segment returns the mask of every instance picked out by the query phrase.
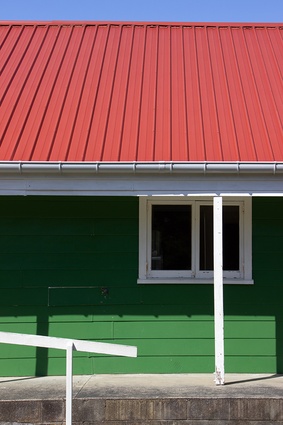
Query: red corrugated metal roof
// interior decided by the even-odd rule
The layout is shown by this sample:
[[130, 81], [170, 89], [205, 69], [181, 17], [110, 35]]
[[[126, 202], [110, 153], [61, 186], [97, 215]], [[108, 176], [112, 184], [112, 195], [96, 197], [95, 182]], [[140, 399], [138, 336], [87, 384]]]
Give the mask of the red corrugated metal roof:
[[0, 160], [9, 161], [283, 161], [283, 24], [218, 24], [162, 23], [2, 22], [0, 27], [1, 71]]

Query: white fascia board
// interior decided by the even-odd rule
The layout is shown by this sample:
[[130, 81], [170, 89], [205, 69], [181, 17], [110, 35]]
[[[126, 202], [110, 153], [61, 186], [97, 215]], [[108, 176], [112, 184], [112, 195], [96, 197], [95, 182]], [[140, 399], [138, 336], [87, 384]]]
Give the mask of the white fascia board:
[[157, 176], [153, 180], [152, 176], [127, 176], [123, 175], [117, 176], [105, 176], [100, 175], [94, 176], [80, 176], [76, 175], [62, 176], [53, 176], [48, 174], [40, 175], [0, 176], [0, 195], [22, 195], [79, 196], [176, 196], [184, 197], [213, 196], [235, 196], [239, 197], [248, 196], [283, 196], [283, 176], [272, 176], [268, 177], [260, 176], [231, 176], [224, 178], [221, 176], [201, 176], [197, 177], [185, 176], [178, 177], [171, 175]]

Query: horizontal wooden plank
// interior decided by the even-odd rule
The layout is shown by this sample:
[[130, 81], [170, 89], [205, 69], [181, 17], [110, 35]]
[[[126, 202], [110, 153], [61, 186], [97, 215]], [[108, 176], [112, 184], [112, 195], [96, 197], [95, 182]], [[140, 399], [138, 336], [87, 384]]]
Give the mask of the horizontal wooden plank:
[[229, 321], [225, 323], [225, 339], [230, 338], [254, 338], [258, 339], [267, 338], [272, 339], [276, 338], [276, 322], [268, 321], [247, 321], [243, 323], [242, 321]]
[[152, 304], [154, 299], [155, 305], [172, 304], [182, 304], [188, 306], [188, 312], [194, 315], [199, 306], [205, 307], [205, 313], [209, 314], [209, 313], [213, 314], [213, 285], [173, 285], [140, 285], [143, 302], [145, 304]]
[[276, 356], [225, 356], [225, 369], [226, 373], [275, 373], [278, 371], [277, 366], [277, 361]]
[[32, 306], [47, 305], [48, 301], [48, 292], [47, 288], [37, 288], [36, 290], [32, 288], [17, 288], [16, 290], [6, 289], [1, 289], [0, 306]]
[[253, 198], [253, 219], [266, 219], [268, 218], [273, 219], [277, 218], [279, 219], [283, 217], [283, 206], [282, 199], [276, 197], [272, 198], [272, 197], [265, 198], [261, 197], [263, 198]]
[[[170, 355], [174, 356], [183, 355], [192, 356], [196, 355], [205, 356], [214, 356], [214, 339], [198, 339], [192, 338], [178, 339], [174, 338], [163, 339], [159, 339], [154, 340], [150, 339], [116, 339], [115, 342], [123, 344], [132, 344], [138, 346], [138, 350], [139, 356], [165, 356]], [[225, 339], [225, 357], [230, 355], [249, 356], [276, 356], [276, 339]]]
[[122, 270], [125, 268], [133, 269], [137, 270], [138, 258], [137, 253], [131, 252], [123, 253], [119, 252], [105, 254], [107, 253], [85, 253], [79, 255], [75, 253], [63, 254], [54, 253], [54, 254], [49, 253], [43, 255], [36, 253], [31, 254], [27, 253], [22, 253], [17, 255], [11, 254], [1, 254], [0, 259], [0, 267], [4, 270], [27, 270], [31, 269], [35, 270], [39, 270], [48, 268], [53, 269], [65, 269], [67, 268], [72, 270], [85, 269], [94, 271], [98, 269], [103, 270], [108, 268], [112, 270]]
[[270, 251], [272, 252], [261, 252], [256, 254], [254, 262], [255, 262], [255, 268], [258, 270], [270, 270], [274, 271], [279, 272], [283, 271], [283, 264], [282, 259], [283, 253], [282, 251], [278, 252]]
[[28, 323], [22, 322], [24, 323], [1, 323], [0, 327], [0, 331], [5, 332], [24, 333], [26, 333], [36, 335], [37, 331], [37, 324], [35, 323]]
[[228, 356], [252, 356], [255, 358], [259, 356], [276, 356], [276, 346], [277, 342], [276, 339], [258, 339], [254, 338], [250, 339], [249, 338], [243, 339], [244, 338], [230, 339], [226, 338], [225, 341], [225, 359], [227, 355]]
[[279, 234], [277, 233], [282, 234], [283, 219], [282, 218], [272, 218], [269, 214], [268, 216], [267, 214], [266, 219], [254, 219], [253, 222], [253, 237], [266, 236], [276, 237]]
[[9, 288], [10, 290], [14, 290], [14, 288], [19, 288], [23, 286], [22, 277], [22, 271], [20, 270], [2, 270], [4, 269], [0, 270], [0, 288]]
[[89, 218], [79, 219], [66, 216], [60, 219], [52, 218], [46, 218], [44, 219], [40, 217], [36, 218], [2, 218], [0, 221], [0, 235], [54, 235], [120, 235], [129, 234], [138, 235], [138, 222], [137, 218], [119, 218], [111, 219], [103, 218], [99, 219]]
[[[116, 305], [120, 304], [125, 305], [125, 300], [129, 300], [131, 305], [138, 304], [146, 305], [154, 301], [157, 305], [167, 305], [179, 303], [188, 306], [188, 316], [197, 313], [213, 314], [213, 299], [210, 299], [209, 294], [204, 292], [203, 297], [200, 301], [201, 305], [194, 301], [197, 297], [198, 292], [197, 288], [190, 288], [184, 286], [178, 291], [171, 287], [167, 286], [161, 290], [160, 286], [155, 286], [150, 289], [145, 291], [143, 287], [135, 284], [133, 286], [93, 287], [76, 287], [49, 288], [49, 306], [87, 305], [108, 304]], [[192, 293], [190, 301], [186, 301], [188, 292]], [[208, 305], [204, 305], [206, 301]]]
[[192, 316], [186, 313], [186, 307], [182, 305], [162, 306], [147, 306], [130, 304], [126, 306], [120, 305], [115, 306], [111, 305], [83, 306], [74, 308], [73, 306], [68, 307], [26, 306], [13, 306], [9, 307], [5, 306], [1, 307], [0, 323], [23, 323], [36, 322], [40, 323], [73, 322], [77, 322], [124, 321], [165, 321], [171, 321], [173, 317], [175, 321], [182, 321], [186, 320], [195, 321], [206, 321], [211, 319], [210, 315], [203, 314]]
[[214, 325], [212, 319], [211, 321], [187, 322], [189, 321], [179, 322], [181, 321], [175, 322], [174, 321], [168, 322], [116, 322], [113, 325], [115, 339], [127, 338], [131, 339], [146, 338], [209, 338], [213, 338], [214, 334]]
[[[196, 338], [211, 338], [214, 334], [214, 321], [206, 321], [192, 322], [187, 321], [174, 323], [174, 321], [168, 323], [164, 322], [126, 322], [114, 323], [114, 337], [117, 338]], [[267, 338], [274, 339], [276, 336], [276, 323], [269, 321], [246, 321], [244, 324], [242, 321], [225, 323], [225, 338]]]
[[[241, 321], [241, 317], [250, 316], [250, 320], [257, 320], [257, 312], [258, 314], [258, 319], [261, 320], [270, 320], [270, 316], [271, 317], [275, 318], [281, 315], [282, 310], [282, 306], [278, 299], [275, 304], [271, 300], [271, 303], [265, 303], [264, 300], [256, 304], [250, 304], [246, 301], [241, 303], [239, 299], [235, 299], [234, 304], [232, 301], [228, 304], [225, 303], [225, 311], [228, 316], [238, 316]], [[261, 298], [261, 296], [258, 297]]]
[[[137, 277], [137, 270], [135, 269], [126, 268], [122, 271], [118, 271], [114, 269], [105, 268], [97, 269], [80, 269], [76, 270], [67, 268], [63, 268], [59, 270], [49, 269], [33, 270], [20, 270], [21, 286], [26, 287], [49, 287], [92, 286], [133, 286], [134, 281], [134, 287]], [[4, 272], [9, 273], [9, 270]]]
[[[138, 357], [151, 356], [158, 356], [161, 358], [165, 356], [194, 356], [198, 355], [205, 356], [214, 356], [214, 339], [208, 339], [201, 340], [191, 339], [158, 339], [154, 340], [150, 339], [117, 339], [113, 340], [103, 340], [99, 342], [110, 342], [114, 344], [120, 344], [128, 346], [138, 346]], [[49, 357], [65, 357], [63, 350], [55, 350], [49, 349], [48, 352]], [[97, 358], [103, 355], [90, 353], [86, 357], [93, 357]]]
[[0, 343], [0, 361], [1, 363], [1, 359], [10, 359], [29, 358], [34, 359], [36, 356], [37, 348], [35, 347], [24, 346], [8, 344]]
[[214, 369], [214, 356], [192, 356], [189, 362], [187, 356], [169, 356], [165, 357], [138, 357], [135, 359], [125, 359], [114, 357], [109, 358], [103, 357], [97, 358], [93, 358], [93, 373], [142, 373], [162, 373], [213, 373]]
[[[254, 235], [253, 238], [253, 255], [256, 255], [262, 253], [266, 253], [270, 252], [283, 254], [283, 247], [282, 245], [283, 229], [280, 235], [280, 233], [276, 235], [271, 236], [270, 234], [262, 235]], [[282, 229], [283, 227], [283, 221], [282, 223]]]
[[[271, 286], [278, 286], [279, 283], [281, 283], [281, 289], [282, 287], [282, 278], [281, 273], [279, 273], [271, 268], [263, 270], [261, 268], [261, 264], [257, 261], [256, 261], [255, 262], [253, 269], [253, 274], [256, 280], [257, 287], [259, 286], [263, 286], [264, 284], [266, 292], [272, 292], [266, 290], [266, 285], [269, 290], [270, 285]], [[276, 289], [280, 291], [280, 288]], [[255, 256], [255, 260], [258, 258], [256, 257]]]
[[124, 304], [126, 298], [130, 299], [133, 304], [141, 302], [141, 298], [139, 288], [136, 287], [132, 288], [121, 288], [87, 287], [78, 288], [49, 288], [49, 306], [71, 306], [92, 305], [109, 304], [113, 305], [118, 304]]
[[109, 255], [116, 252], [138, 252], [138, 239], [137, 235], [126, 234], [120, 235], [41, 235], [40, 237], [37, 235], [2, 235], [1, 238], [0, 254], [6, 254], [10, 253], [15, 254], [27, 253], [31, 254], [35, 253], [42, 254], [54, 253], [63, 254], [76, 253], [77, 255], [91, 253], [106, 253]]
[[228, 321], [241, 322], [254, 321], [258, 322], [265, 321], [269, 321], [274, 322], [275, 320], [275, 316], [273, 315], [270, 316], [262, 314], [263, 315], [257, 315], [249, 314], [245, 315], [241, 313], [243, 312], [241, 310], [238, 315], [236, 314], [234, 315], [230, 314], [225, 314], [224, 320], [225, 322], [223, 323], [227, 323]]
[[30, 323], [36, 323], [38, 318], [37, 319], [37, 315], [33, 315], [30, 313], [31, 314], [24, 316], [26, 315], [19, 314], [19, 315], [15, 317], [13, 314], [13, 311], [10, 312], [10, 316], [8, 310], [6, 310], [6, 313], [0, 317], [0, 326], [1, 328], [1, 324], [8, 323], [21, 323], [25, 324]]
[[[96, 340], [101, 340], [112, 339], [113, 337], [112, 322], [87, 322], [83, 323], [79, 322], [66, 323], [51, 323], [44, 328], [48, 336], [77, 339]], [[40, 328], [40, 324], [34, 323], [0, 323], [0, 331], [5, 332], [24, 333], [34, 335], [40, 334], [38, 328]], [[41, 335], [45, 335], [42, 332]]]
[[[156, 322], [171, 321], [183, 321], [187, 320], [192, 321], [204, 321], [211, 320], [211, 315], [206, 313], [197, 315], [191, 315], [188, 306], [182, 305], [156, 305], [130, 304], [124, 305], [106, 305], [94, 306], [89, 310], [85, 308], [85, 314], [88, 314], [90, 310], [93, 313], [92, 318], [93, 321], [114, 321], [112, 322], [121, 321], [125, 322], [129, 321], [131, 322], [150, 321]], [[52, 322], [68, 321], [72, 322], [73, 320], [72, 308], [64, 307], [60, 307], [60, 311], [54, 309], [50, 309], [49, 321]]]
[[[44, 306], [2, 306], [1, 309], [0, 323], [35, 323], [42, 324], [48, 327], [48, 323], [52, 321], [57, 322], [70, 322], [93, 321], [93, 306], [90, 310], [88, 307], [81, 307], [75, 310], [71, 307], [72, 308], [62, 308], [50, 308], [46, 305]], [[101, 319], [109, 316], [101, 315]], [[56, 314], [55, 319], [54, 317], [54, 321], [52, 316]], [[103, 320], [97, 320], [100, 321], [105, 321]], [[110, 316], [110, 320], [112, 320]]]
[[[187, 356], [169, 357], [139, 357], [135, 359], [114, 357], [110, 357], [91, 358], [81, 357], [74, 358], [73, 367], [74, 374], [113, 373], [145, 373], [213, 373], [214, 369], [214, 356], [192, 356], [189, 363]], [[227, 356], [225, 360], [226, 373], [276, 373], [276, 357], [265, 356], [256, 358], [251, 356], [239, 357]], [[21, 359], [0, 359], [0, 372], [1, 376], [26, 376], [35, 375], [36, 367], [36, 363], [35, 359], [23, 358]], [[47, 372], [51, 375], [65, 375], [66, 361], [62, 356], [61, 358], [51, 358], [48, 362]], [[38, 371], [40, 371], [40, 365], [46, 372], [46, 366], [43, 361], [42, 364], [38, 364]]]
[[138, 213], [138, 197], [132, 197], [90, 197], [74, 196], [70, 197], [66, 196], [62, 197], [55, 196], [33, 197], [7, 197], [3, 196], [0, 200], [0, 217], [52, 217], [57, 218], [69, 216], [72, 217], [96, 217], [100, 218], [121, 217], [125, 218], [136, 217]]
[[[41, 306], [2, 306], [1, 309], [0, 323], [22, 323], [36, 322], [40, 323], [63, 322], [84, 322], [117, 321], [132, 322], [149, 321], [153, 322], [184, 321], [208, 321], [213, 320], [213, 316], [206, 313], [204, 308], [201, 314], [202, 309], [199, 305], [199, 314], [191, 314], [190, 305], [158, 305], [128, 304], [126, 305], [102, 305], [80, 306], [75, 308], [72, 306], [55, 307]], [[225, 314], [225, 322], [230, 321], [236, 321], [241, 322], [250, 321], [272, 321], [276, 320], [274, 315], [261, 315], [243, 314], [243, 310], [241, 304], [235, 304], [236, 314]], [[278, 307], [282, 307], [279, 300]], [[252, 310], [248, 309], [248, 313]], [[271, 307], [273, 312], [273, 305]]]
[[[73, 362], [73, 375], [89, 375], [93, 374], [93, 358], [81, 357], [74, 357]], [[66, 371], [66, 360], [63, 358], [50, 358], [47, 367], [48, 375], [65, 375]], [[131, 358], [127, 360], [132, 360]]]
[[116, 343], [126, 344], [130, 343], [138, 347], [138, 357], [147, 356], [161, 356], [159, 357], [168, 356], [214, 356], [214, 339], [204, 339], [186, 338], [182, 339], [170, 338], [156, 339], [120, 339], [115, 339]]
[[0, 358], [0, 376], [5, 377], [14, 376], [19, 377], [24, 376], [28, 377], [29, 376], [36, 376], [36, 362], [35, 358], [26, 358], [20, 357], [18, 358], [3, 358], [5, 359]]
[[31, 216], [26, 218], [20, 217], [12, 218], [14, 217], [1, 218], [0, 223], [0, 235], [24, 236], [35, 235], [39, 236], [44, 235], [91, 235], [94, 231], [93, 225], [94, 221], [92, 218], [81, 220], [77, 220], [69, 217], [55, 218], [44, 218], [40, 217], [36, 218]]
[[90, 323], [88, 322], [83, 325], [79, 322], [77, 323], [50, 323], [48, 332], [49, 336], [65, 338], [79, 339], [92, 340], [113, 340], [113, 327], [111, 322], [104, 322]]
[[[252, 307], [257, 304], [261, 306], [261, 303], [277, 303], [277, 298], [281, 293], [282, 289], [276, 290], [277, 288], [272, 286], [270, 281], [270, 286], [267, 290], [261, 286], [254, 285], [244, 286], [230, 286], [224, 287], [224, 299], [225, 305], [235, 304], [241, 302], [244, 304], [248, 304]], [[260, 307], [258, 311], [260, 314]], [[257, 300], [255, 304], [255, 299]]]
[[[142, 357], [135, 359], [130, 359], [104, 358], [94, 359], [94, 373], [139, 373], [138, 370], [143, 370], [143, 373], [214, 373], [214, 356], [195, 356], [191, 357], [189, 362], [187, 356], [169, 357], [162, 358], [156, 357]], [[237, 357], [226, 356], [225, 361], [225, 369], [226, 373], [276, 373], [276, 357], [272, 356], [265, 356], [254, 358], [253, 356]]]
[[[34, 358], [19, 358], [17, 359], [0, 359], [0, 376], [32, 376], [39, 375], [44, 375], [47, 373], [50, 375], [66, 375], [66, 362], [65, 358], [52, 358], [47, 362], [43, 360], [38, 361]], [[93, 374], [93, 368], [92, 359], [88, 359], [84, 357], [75, 357], [73, 363], [73, 374]]]

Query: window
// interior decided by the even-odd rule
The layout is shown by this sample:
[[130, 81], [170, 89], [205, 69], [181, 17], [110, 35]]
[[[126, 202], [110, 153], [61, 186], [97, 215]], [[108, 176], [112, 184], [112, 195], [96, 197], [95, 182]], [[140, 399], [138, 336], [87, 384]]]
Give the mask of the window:
[[[139, 269], [139, 283], [206, 283], [213, 282], [213, 205], [212, 198], [206, 200], [192, 199], [188, 200], [172, 198], [154, 198], [140, 197], [140, 204]], [[252, 283], [251, 268], [251, 202], [250, 198], [242, 199], [229, 199], [223, 199], [223, 278], [228, 283]]]

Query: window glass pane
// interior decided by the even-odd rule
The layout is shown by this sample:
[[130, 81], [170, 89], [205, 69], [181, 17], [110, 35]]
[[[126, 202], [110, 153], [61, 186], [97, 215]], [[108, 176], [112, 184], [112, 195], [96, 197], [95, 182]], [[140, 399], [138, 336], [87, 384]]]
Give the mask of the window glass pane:
[[[234, 271], [239, 270], [239, 206], [223, 206], [223, 271]], [[200, 265], [200, 270], [204, 270], [206, 271], [213, 270], [213, 206], [201, 206], [200, 209]]]
[[223, 270], [232, 270], [234, 271], [239, 270], [239, 206], [224, 206], [223, 209]]
[[199, 254], [200, 256], [199, 260], [200, 264], [200, 270], [209, 271], [213, 270], [213, 206], [200, 206], [200, 252]]
[[191, 205], [152, 205], [152, 249], [151, 270], [191, 270]]

